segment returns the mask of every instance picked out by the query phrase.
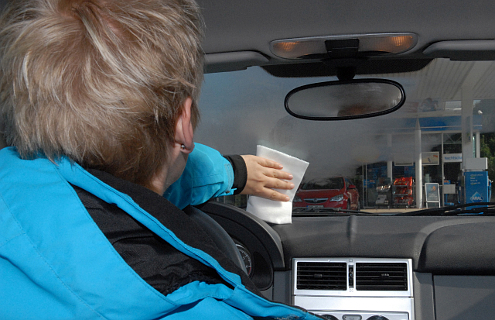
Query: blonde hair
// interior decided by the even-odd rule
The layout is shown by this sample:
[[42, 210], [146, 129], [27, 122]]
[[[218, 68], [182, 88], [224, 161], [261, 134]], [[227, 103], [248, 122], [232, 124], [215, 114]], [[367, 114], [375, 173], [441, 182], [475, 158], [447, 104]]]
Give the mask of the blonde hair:
[[51, 159], [64, 155], [86, 167], [104, 170], [118, 177], [147, 186], [153, 176], [166, 161], [168, 146], [174, 142], [175, 125], [185, 100], [189, 96], [193, 98], [192, 118], [194, 127], [200, 117], [196, 105], [203, 76], [203, 55], [200, 45], [202, 34], [202, 22], [197, 5], [193, 0], [29, 0], [25, 1], [13, 1], [4, 13], [0, 21], [0, 108], [5, 127], [5, 137], [9, 145], [15, 146], [23, 158], [30, 158], [41, 152]]

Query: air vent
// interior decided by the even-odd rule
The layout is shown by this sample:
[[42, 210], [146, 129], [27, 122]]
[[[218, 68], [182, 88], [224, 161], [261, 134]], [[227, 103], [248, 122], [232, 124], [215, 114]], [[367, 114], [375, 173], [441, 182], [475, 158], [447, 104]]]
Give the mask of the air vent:
[[379, 291], [408, 291], [407, 270], [407, 263], [356, 263], [356, 289], [363, 291], [370, 291], [374, 290]]
[[346, 263], [328, 262], [297, 262], [297, 289], [304, 290], [347, 290], [346, 271], [347, 266]]

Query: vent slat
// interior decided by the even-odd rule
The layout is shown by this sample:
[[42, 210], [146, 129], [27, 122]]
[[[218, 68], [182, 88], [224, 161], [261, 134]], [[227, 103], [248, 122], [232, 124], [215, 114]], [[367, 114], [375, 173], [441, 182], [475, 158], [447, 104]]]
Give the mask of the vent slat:
[[408, 291], [407, 270], [407, 263], [356, 263], [356, 289], [364, 291], [378, 290], [381, 291]]
[[346, 263], [309, 262], [298, 262], [297, 267], [297, 288], [305, 290], [347, 290], [347, 283], [346, 279], [347, 275], [347, 267]]

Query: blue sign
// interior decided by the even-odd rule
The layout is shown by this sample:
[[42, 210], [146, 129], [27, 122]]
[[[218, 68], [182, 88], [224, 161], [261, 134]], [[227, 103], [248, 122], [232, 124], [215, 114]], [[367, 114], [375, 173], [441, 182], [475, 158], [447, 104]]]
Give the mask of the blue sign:
[[443, 162], [462, 162], [462, 153], [458, 153], [454, 154], [444, 154], [443, 157]]
[[[419, 118], [420, 127], [422, 131], [462, 131], [462, 120], [461, 116], [448, 116], [444, 117], [431, 117]], [[404, 119], [401, 123], [401, 129], [404, 131], [415, 130], [417, 118], [410, 118], [408, 119]], [[482, 115], [473, 115], [473, 130], [480, 130], [482, 125]]]
[[473, 172], [465, 172], [465, 188], [466, 202], [471, 203], [486, 202], [489, 196], [489, 186], [488, 175], [487, 171], [477, 171]]

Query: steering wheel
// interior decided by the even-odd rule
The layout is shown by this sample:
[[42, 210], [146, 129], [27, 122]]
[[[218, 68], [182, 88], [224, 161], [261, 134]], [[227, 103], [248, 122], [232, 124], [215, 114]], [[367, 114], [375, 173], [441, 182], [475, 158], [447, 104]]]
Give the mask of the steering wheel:
[[206, 231], [210, 237], [221, 251], [229, 258], [242, 270], [247, 273], [246, 268], [240, 253], [236, 245], [232, 239], [229, 235], [215, 220], [205, 213], [197, 208], [196, 207], [188, 206], [183, 210], [186, 214]]
[[[211, 237], [222, 251], [239, 267], [246, 272], [258, 289], [262, 291], [267, 290], [273, 285], [275, 270], [286, 270], [282, 243], [280, 237], [276, 231], [264, 221], [244, 210], [229, 204], [222, 203], [215, 201], [210, 201], [194, 208], [187, 208], [183, 211], [187, 213], [194, 211], [192, 214], [198, 217], [193, 217], [205, 230]], [[242, 245], [242, 247], [238, 247], [231, 238], [235, 238], [236, 242]]]

